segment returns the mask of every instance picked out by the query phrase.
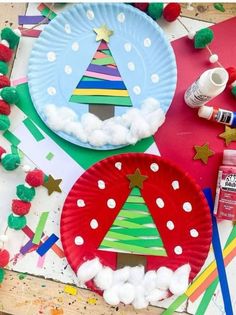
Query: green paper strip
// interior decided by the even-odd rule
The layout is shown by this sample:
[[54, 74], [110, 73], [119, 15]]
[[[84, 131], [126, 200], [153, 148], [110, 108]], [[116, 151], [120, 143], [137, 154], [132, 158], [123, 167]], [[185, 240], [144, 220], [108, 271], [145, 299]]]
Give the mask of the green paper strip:
[[134, 187], [131, 192], [131, 195], [134, 196], [141, 196], [141, 193], [139, 188], [135, 187]]
[[[148, 215], [144, 217], [135, 218], [131, 219], [133, 223], [140, 224], [154, 224], [154, 222], [151, 216], [152, 215]], [[128, 218], [127, 221], [130, 221]]]
[[91, 64], [102, 65], [106, 65], [111, 64], [115, 65], [115, 62], [112, 56], [105, 58], [101, 58], [92, 60]]
[[106, 238], [110, 238], [120, 240], [136, 240], [137, 238], [133, 236], [122, 234], [116, 232], [110, 231], [106, 234]]
[[150, 215], [148, 213], [144, 214], [145, 213], [140, 213], [133, 211], [126, 210], [122, 210], [119, 212], [119, 216], [132, 219], [141, 218], [145, 218], [145, 217]]
[[107, 55], [108, 55], [112, 56], [111, 51], [109, 49], [105, 49], [100, 51], [104, 53]]
[[11, 145], [11, 153], [14, 154], [19, 155], [18, 149], [15, 145]]
[[47, 7], [44, 7], [41, 11], [40, 9], [41, 14], [45, 17], [46, 17], [50, 20], [54, 19], [57, 15], [56, 13], [51, 10]]
[[11, 132], [8, 130], [6, 130], [3, 134], [4, 138], [7, 139], [10, 143], [16, 147], [20, 144], [21, 141]]
[[141, 228], [135, 229], [134, 229], [120, 228], [120, 229], [113, 227], [112, 226], [110, 230], [113, 232], [116, 232], [127, 235], [136, 236], [136, 237], [143, 236], [156, 236], [156, 228], [140, 229]]
[[161, 239], [160, 238], [152, 239], [139, 239], [141, 238], [134, 240], [122, 240], [122, 244], [127, 244], [141, 247], [146, 248], [156, 247], [163, 248], [163, 244]]
[[123, 205], [122, 209], [124, 210], [128, 210], [141, 211], [147, 212], [147, 207], [145, 203], [127, 203], [127, 202]]
[[53, 159], [54, 155], [52, 152], [50, 152], [46, 155], [46, 159], [50, 161]]
[[130, 222], [125, 220], [121, 220], [118, 218], [114, 221], [113, 225], [115, 226], [131, 229], [147, 229], [147, 227], [142, 226], [142, 225]]
[[130, 97], [124, 96], [96, 96], [78, 95], [72, 95], [70, 99], [70, 102], [86, 104], [94, 104], [111, 105], [128, 106], [132, 106], [132, 103]]
[[186, 294], [182, 294], [184, 295], [179, 296], [165, 311], [160, 314], [163, 315], [172, 315], [178, 307], [182, 305], [187, 299], [188, 298]]
[[96, 78], [85, 76], [83, 76], [81, 80], [82, 81], [103, 81], [103, 79]]
[[35, 139], [38, 142], [44, 139], [44, 136], [43, 135], [35, 125], [29, 118], [26, 118], [23, 122], [24, 124]]
[[136, 196], [129, 196], [127, 199], [127, 203], [145, 203], [144, 199], [142, 197]]
[[32, 241], [33, 244], [37, 244], [38, 245], [40, 243], [42, 236], [46, 223], [46, 222], [48, 218], [49, 212], [43, 212], [41, 215], [38, 225], [36, 229], [34, 237]]

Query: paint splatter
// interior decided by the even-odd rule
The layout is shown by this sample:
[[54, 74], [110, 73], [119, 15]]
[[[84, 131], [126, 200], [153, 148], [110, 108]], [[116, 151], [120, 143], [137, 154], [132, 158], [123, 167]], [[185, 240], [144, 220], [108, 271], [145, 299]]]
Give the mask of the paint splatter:
[[74, 287], [69, 285], [65, 285], [64, 290], [64, 292], [74, 296], [77, 294], [77, 288]]
[[51, 314], [49, 315], [63, 315], [64, 313], [63, 309], [61, 309], [55, 308], [57, 309], [51, 309]]
[[225, 12], [225, 9], [222, 3], [214, 3], [214, 5], [213, 5], [215, 9], [221, 12]]
[[28, 275], [24, 273], [20, 273], [18, 277], [19, 277], [19, 280], [22, 280], [26, 278], [27, 276]]
[[88, 298], [87, 301], [88, 304], [92, 305], [96, 305], [97, 301], [97, 299], [95, 298]]

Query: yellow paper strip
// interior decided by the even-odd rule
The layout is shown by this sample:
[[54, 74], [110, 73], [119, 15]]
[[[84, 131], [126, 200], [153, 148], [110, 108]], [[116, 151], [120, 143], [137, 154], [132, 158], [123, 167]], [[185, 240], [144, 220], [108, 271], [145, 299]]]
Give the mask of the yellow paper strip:
[[117, 96], [128, 96], [128, 92], [127, 90], [123, 90], [107, 89], [76, 89], [73, 91], [73, 95], [100, 95]]

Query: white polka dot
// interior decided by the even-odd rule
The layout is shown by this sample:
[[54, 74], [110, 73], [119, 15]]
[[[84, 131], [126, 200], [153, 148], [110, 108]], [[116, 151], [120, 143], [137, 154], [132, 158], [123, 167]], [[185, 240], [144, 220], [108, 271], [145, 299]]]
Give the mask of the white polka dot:
[[159, 208], [163, 208], [165, 204], [164, 203], [163, 199], [161, 198], [157, 198], [156, 201], [156, 203]]
[[128, 62], [128, 66], [127, 64], [129, 70], [132, 71], [136, 70], [135, 69], [135, 64], [132, 62]]
[[52, 51], [51, 51], [47, 53], [47, 57], [48, 61], [53, 62], [56, 60], [56, 53]]
[[98, 180], [98, 188], [101, 189], [105, 189], [105, 182], [102, 180]]
[[98, 227], [98, 223], [96, 219], [92, 219], [90, 223], [90, 227], [93, 229], [97, 229]]
[[132, 44], [128, 42], [124, 44], [124, 48], [126, 52], [130, 52], [132, 48]]
[[144, 41], [144, 46], [146, 47], [150, 47], [151, 45], [151, 39], [149, 38], [145, 38]]
[[52, 96], [56, 94], [56, 89], [53, 87], [49, 87], [47, 90], [48, 94]]
[[125, 14], [122, 12], [118, 14], [117, 17], [118, 22], [123, 23], [124, 23], [125, 19]]
[[153, 163], [150, 165], [150, 169], [154, 172], [157, 172], [159, 169], [159, 167], [157, 163]]
[[179, 184], [178, 180], [174, 180], [171, 185], [173, 186], [171, 187], [175, 190], [178, 190], [179, 188]]
[[79, 50], [79, 46], [78, 41], [77, 43], [76, 41], [72, 43], [72, 50], [74, 51], [78, 51]]
[[169, 220], [166, 224], [166, 225], [169, 230], [173, 230], [174, 229], [174, 225], [173, 221]]
[[176, 246], [174, 249], [175, 254], [179, 255], [182, 254], [183, 251], [181, 246]]
[[64, 68], [65, 73], [67, 74], [71, 74], [72, 73], [72, 69], [70, 65], [66, 65]]
[[70, 24], [65, 24], [65, 25], [64, 29], [67, 34], [70, 34], [71, 32], [71, 28]]
[[108, 198], [107, 205], [108, 207], [112, 209], [116, 207], [116, 203], [114, 199], [110, 198], [109, 200]]
[[84, 243], [84, 239], [80, 236], [76, 236], [74, 240], [75, 244], [78, 245], [82, 245]]
[[77, 206], [80, 207], [85, 207], [85, 203], [83, 199], [78, 199], [77, 202]]
[[192, 206], [190, 202], [184, 202], [183, 205], [183, 210], [187, 212], [191, 212], [192, 210]]
[[154, 83], [158, 83], [159, 82], [159, 78], [158, 74], [155, 73], [151, 75], [151, 81]]
[[191, 229], [190, 231], [190, 235], [194, 238], [198, 237], [199, 236], [199, 232], [195, 229]]
[[140, 86], [134, 86], [133, 88], [133, 92], [137, 95], [139, 95], [141, 93], [141, 89]]
[[87, 17], [90, 21], [94, 19], [95, 16], [93, 11], [89, 9], [88, 11], [87, 9], [86, 15]]
[[121, 170], [122, 168], [122, 163], [121, 162], [117, 162], [116, 161], [115, 166], [118, 170]]

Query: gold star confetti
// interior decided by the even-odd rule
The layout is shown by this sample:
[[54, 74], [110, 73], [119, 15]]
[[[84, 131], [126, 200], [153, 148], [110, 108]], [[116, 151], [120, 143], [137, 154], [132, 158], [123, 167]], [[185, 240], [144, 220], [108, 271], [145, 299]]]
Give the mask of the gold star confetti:
[[135, 172], [133, 173], [135, 174], [130, 174], [126, 175], [127, 177], [130, 181], [129, 189], [130, 188], [137, 187], [142, 189], [143, 185], [143, 181], [145, 181], [148, 177], [149, 176], [141, 175], [140, 169], [139, 171], [139, 168], [137, 168]]
[[214, 151], [213, 151], [210, 149], [208, 144], [207, 143], [201, 146], [195, 145], [194, 148], [196, 152], [196, 153], [193, 159], [196, 160], [200, 160], [204, 163], [207, 164], [208, 162], [208, 158], [214, 155]]
[[54, 192], [60, 192], [58, 193], [62, 192], [61, 188], [59, 187], [61, 186], [59, 186], [62, 181], [62, 179], [54, 179], [50, 174], [47, 179], [43, 184], [44, 187], [47, 188], [48, 192], [48, 195], [50, 195]]
[[219, 137], [225, 139], [225, 144], [228, 146], [232, 141], [236, 141], [236, 128], [231, 128], [227, 126], [225, 127], [225, 131], [219, 135]]
[[96, 37], [96, 41], [105, 40], [103, 41], [109, 42], [111, 34], [112, 35], [113, 35], [113, 31], [109, 29], [106, 25], [103, 25], [99, 28], [95, 28], [93, 29], [97, 35]]

